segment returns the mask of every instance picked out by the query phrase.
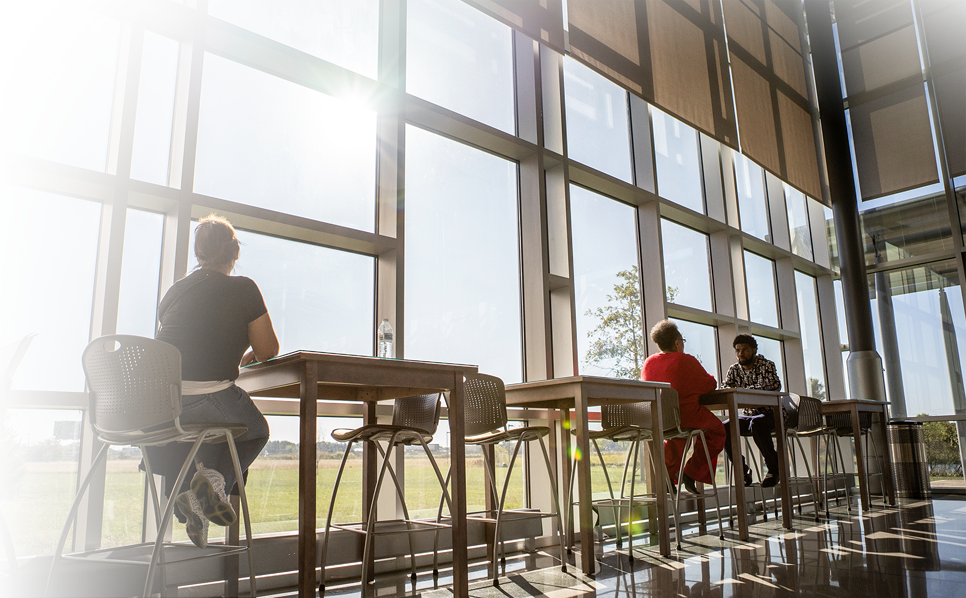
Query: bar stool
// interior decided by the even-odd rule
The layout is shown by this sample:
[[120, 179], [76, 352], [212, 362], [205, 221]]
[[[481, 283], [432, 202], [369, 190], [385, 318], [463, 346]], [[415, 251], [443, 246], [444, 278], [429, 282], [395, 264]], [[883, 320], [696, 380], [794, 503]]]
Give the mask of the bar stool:
[[[623, 521], [621, 513], [626, 503], [628, 513], [628, 559], [634, 561], [632, 518], [635, 504], [656, 503], [655, 493], [635, 494], [635, 486], [639, 449], [643, 442], [652, 440], [652, 423], [651, 404], [647, 402], [625, 404], [601, 406], [601, 430], [590, 431], [588, 436], [598, 456], [608, 488], [609, 498], [591, 501], [594, 506], [609, 506], [613, 509], [618, 550], [622, 549], [622, 533]], [[599, 445], [598, 440], [618, 442], [630, 441], [624, 461], [619, 497], [615, 498], [614, 490]], [[567, 508], [565, 512], [568, 525], [568, 531], [572, 531], [574, 499], [573, 492], [577, 460], [571, 460]], [[663, 471], [662, 479], [669, 493], [674, 491], [666, 467], [656, 468], [653, 461], [653, 452], [647, 451], [651, 462], [651, 471]], [[665, 421], [670, 421], [670, 429], [676, 425], [673, 408], [664, 407]], [[676, 391], [669, 389], [662, 392], [662, 405], [666, 396], [673, 393], [676, 399]], [[630, 495], [624, 494], [630, 467]], [[568, 553], [572, 551], [568, 541]]]
[[[93, 562], [110, 562], [147, 568], [142, 596], [152, 595], [156, 570], [160, 568], [164, 587], [165, 568], [200, 559], [230, 556], [248, 552], [251, 597], [256, 597], [256, 583], [252, 541], [251, 521], [244, 483], [234, 439], [248, 430], [242, 425], [181, 424], [181, 357], [177, 347], [158, 340], [128, 335], [111, 335], [96, 339], [89, 344], [82, 355], [82, 362], [90, 391], [90, 422], [102, 445], [78, 490], [52, 559], [45, 594], [49, 595], [57, 566], [61, 560], [87, 560]], [[178, 493], [173, 491], [161, 510], [149, 458], [143, 447], [194, 441], [172, 489], [180, 488], [202, 443], [214, 441], [227, 442], [235, 471], [248, 541], [245, 546], [217, 545], [204, 548], [164, 542], [165, 531], [170, 523]], [[157, 531], [157, 541], [124, 547], [64, 555], [63, 551], [81, 501], [101, 463], [105, 460], [109, 446], [132, 445], [141, 448], [154, 509]], [[148, 561], [143, 558], [148, 548], [152, 549]]]
[[[531, 426], [519, 428], [508, 428], [505, 387], [501, 378], [484, 374], [473, 374], [465, 377], [464, 386], [464, 397], [465, 444], [484, 447], [491, 446], [504, 442], [515, 442], [499, 497], [495, 502], [498, 506], [495, 518], [489, 517], [489, 512], [468, 513], [466, 518], [495, 524], [491, 566], [493, 586], [499, 585], [497, 558], [505, 574], [506, 558], [501, 524], [506, 513], [521, 513], [530, 516], [555, 517], [557, 521], [557, 534], [560, 545], [561, 571], [567, 572], [562, 535], [565, 528], [562, 521], [557, 487], [553, 477], [550, 459], [542, 439], [550, 433], [550, 428], [545, 426]], [[524, 442], [538, 441], [548, 473], [554, 512], [547, 514], [505, 508], [506, 497], [517, 456]], [[492, 498], [496, 499], [496, 480], [495, 465], [484, 449], [485, 474], [493, 493]], [[434, 556], [434, 576], [439, 570]], [[437, 517], [438, 522], [442, 509], [442, 500]]]
[[[6, 425], [6, 414], [8, 397], [12, 384], [12, 380], [36, 333], [26, 335], [20, 340], [0, 347], [0, 430]], [[15, 594], [19, 580], [19, 567], [12, 536], [7, 526], [2, 510], [0, 510], [0, 538], [7, 556], [8, 564], [8, 572], [4, 575], [12, 581], [11, 587]], [[4, 576], [0, 574], [0, 585], [6, 585], [1, 582]]]
[[[869, 480], [875, 476], [884, 476], [881, 464], [881, 456], [877, 448], [872, 431], [872, 412], [859, 412], [860, 439], [853, 438], [852, 418], [850, 413], [839, 413], [825, 415], [826, 425], [833, 430], [836, 437], [850, 437], [855, 442], [861, 442], [863, 437], [865, 441], [865, 484], [869, 488]], [[874, 453], [875, 462], [879, 465], [877, 472], [870, 472], [869, 459]], [[883, 491], [883, 503], [887, 504], [888, 499]], [[839, 452], [841, 458], [841, 448], [837, 447]], [[851, 499], [848, 504], [851, 508]], [[843, 461], [843, 473], [844, 471], [844, 459]], [[845, 475], [850, 477], [851, 473]], [[870, 509], [872, 504], [870, 499]]]
[[[819, 521], [819, 504], [817, 486], [811, 472], [808, 456], [805, 452], [801, 442], [801, 438], [810, 438], [814, 441], [819, 441], [822, 434], [826, 434], [821, 413], [821, 401], [816, 398], [789, 393], [792, 401], [798, 404], [798, 414], [796, 422], [789, 422], [794, 424], [785, 428], [786, 444], [793, 470], [792, 475], [789, 480], [789, 484], [793, 486], [808, 485], [812, 494], [815, 521]], [[796, 444], [804, 462], [806, 470], [806, 478], [801, 478], [798, 474], [795, 448]], [[815, 458], [816, 474], [818, 469], [817, 456], [819, 442], [815, 442], [812, 454]], [[801, 501], [799, 497], [798, 510], [800, 516], [803, 512]]]
[[[388, 425], [372, 424], [353, 429], [337, 429], [332, 432], [332, 437], [339, 442], [346, 442], [346, 448], [334, 483], [328, 511], [321, 553], [321, 579], [319, 587], [320, 596], [325, 594], [325, 570], [331, 529], [334, 528], [365, 535], [362, 563], [362, 594], [372, 580], [368, 579], [369, 563], [374, 560], [373, 540], [376, 534], [408, 533], [411, 558], [411, 582], [416, 583], [416, 559], [412, 533], [424, 531], [435, 531], [444, 525], [437, 521], [414, 521], [410, 519], [404, 491], [391, 465], [392, 452], [400, 447], [421, 445], [432, 465], [442, 489], [442, 498], [449, 507], [450, 499], [446, 483], [428, 446], [437, 430], [440, 412], [440, 393], [427, 394], [396, 399], [394, 403], [392, 423]], [[333, 512], [342, 476], [353, 445], [358, 442], [374, 443], [383, 461], [376, 484], [365, 528], [332, 523]], [[376, 531], [377, 497], [388, 471], [402, 505], [404, 519], [384, 521], [379, 523], [406, 523], [406, 530]], [[387, 449], [383, 449], [379, 442], [387, 442]], [[426, 526], [415, 530], [414, 526]]]

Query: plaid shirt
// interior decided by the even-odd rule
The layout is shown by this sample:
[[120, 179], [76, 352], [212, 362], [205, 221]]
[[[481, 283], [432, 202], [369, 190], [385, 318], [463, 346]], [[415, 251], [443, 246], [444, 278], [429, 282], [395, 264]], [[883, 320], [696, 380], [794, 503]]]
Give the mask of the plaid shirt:
[[[781, 390], [782, 386], [775, 364], [758, 353], [754, 359], [751, 369], [747, 370], [738, 363], [732, 364], [721, 387], [736, 388], [744, 388], [777, 391]], [[763, 413], [771, 413], [771, 408], [755, 408], [753, 409], [744, 409], [744, 415], [757, 415]]]

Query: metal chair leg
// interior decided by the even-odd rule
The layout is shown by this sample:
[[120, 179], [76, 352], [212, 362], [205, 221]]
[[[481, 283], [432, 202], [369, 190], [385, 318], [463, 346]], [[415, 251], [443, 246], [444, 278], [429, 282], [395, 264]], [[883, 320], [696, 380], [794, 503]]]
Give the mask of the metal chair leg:
[[319, 589], [320, 595], [324, 595], [325, 589], [325, 576], [327, 557], [327, 551], [331, 530], [331, 522], [338, 491], [346, 463], [354, 441], [350, 440], [347, 444], [341, 463], [334, 482], [327, 516], [321, 551], [321, 563], [320, 582]]
[[[400, 500], [407, 528], [407, 537], [410, 548], [411, 560], [411, 581], [415, 584], [417, 579], [416, 568], [416, 559], [413, 535], [412, 523], [411, 523], [407, 504], [405, 500], [405, 494], [399, 483], [398, 479], [391, 464], [390, 463], [388, 470], [396, 491], [397, 496]], [[383, 459], [388, 459], [388, 454], [384, 451], [379, 443], [375, 442], [377, 450]], [[389, 447], [390, 452], [393, 447]]]
[[81, 501], [88, 488], [93, 477], [101, 462], [106, 456], [108, 445], [103, 445], [93, 461], [88, 474], [84, 479], [79, 488], [72, 505], [68, 513], [68, 517], [59, 539], [53, 555], [44, 594], [44, 598], [49, 597], [51, 582], [54, 576], [55, 569], [63, 553], [70, 530], [77, 515], [77, 511]]
[[[616, 538], [617, 538], [617, 547], [620, 548], [622, 544], [621, 539], [621, 518], [620, 520], [621, 509], [620, 505], [615, 501], [612, 484], [598, 443], [596, 439], [592, 439], [592, 443], [598, 456], [600, 462], [607, 486], [611, 502], [611, 506], [614, 513]], [[622, 477], [622, 484], [626, 477], [627, 467], [627, 463], [625, 460], [624, 471]]]
[[236, 481], [239, 491], [239, 497], [245, 521], [246, 539], [249, 567], [249, 572], [250, 594], [251, 598], [257, 598], [256, 578], [253, 545], [253, 537], [251, 519], [248, 501], [247, 502], [246, 485], [238, 456], [236, 444], [230, 432], [227, 436], [230, 450], [236, 475]]
[[368, 518], [366, 522], [366, 532], [363, 551], [362, 566], [361, 594], [365, 595], [369, 583], [373, 581], [368, 579], [368, 564], [372, 555], [372, 548], [373, 532], [375, 528], [375, 520], [377, 513], [378, 496], [388, 468], [390, 464], [389, 456], [391, 456], [392, 452], [398, 432], [393, 432], [388, 444], [387, 456], [384, 460], [373, 494], [373, 498], [370, 507]]
[[567, 572], [567, 563], [564, 552], [564, 545], [562, 535], [563, 529], [563, 520], [561, 514], [560, 503], [556, 483], [553, 478], [550, 458], [542, 439], [537, 439], [541, 449], [547, 469], [551, 488], [551, 493], [557, 520], [558, 537], [558, 541], [560, 545], [561, 563], [561, 571]]
[[502, 540], [500, 526], [502, 519], [503, 511], [505, 504], [505, 500], [514, 464], [523, 440], [518, 439], [514, 447], [509, 463], [500, 498], [495, 524], [493, 553], [494, 557], [492, 582], [494, 586], [499, 585], [499, 568], [496, 561], [497, 552], [499, 549], [500, 559], [499, 563], [502, 567], [505, 576], [505, 546]]
[[711, 473], [712, 484], [716, 509], [716, 514], [719, 531], [719, 539], [724, 540], [723, 529], [721, 522], [720, 508], [715, 477], [716, 468], [712, 468], [712, 462], [702, 429], [696, 432], [700, 438], [703, 449], [707, 460], [708, 468]]
[[198, 452], [201, 445], [207, 437], [209, 430], [203, 430], [193, 445], [185, 462], [172, 488], [171, 494], [166, 502], [164, 513], [161, 520], [161, 524], [147, 572], [143, 596], [150, 596], [150, 589], [153, 585], [155, 569], [155, 559], [163, 548], [164, 536], [163, 530], [167, 529], [171, 519], [177, 494], [187, 475], [188, 470]]

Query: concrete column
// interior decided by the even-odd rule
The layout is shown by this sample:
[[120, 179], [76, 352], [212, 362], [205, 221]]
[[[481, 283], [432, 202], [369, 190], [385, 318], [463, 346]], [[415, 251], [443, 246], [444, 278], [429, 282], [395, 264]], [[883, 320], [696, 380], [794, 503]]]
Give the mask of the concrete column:
[[825, 151], [830, 195], [839, 254], [850, 351], [847, 367], [852, 398], [886, 400], [881, 359], [875, 349], [868, 286], [860, 228], [848, 135], [829, 5], [829, 0], [804, 0]]

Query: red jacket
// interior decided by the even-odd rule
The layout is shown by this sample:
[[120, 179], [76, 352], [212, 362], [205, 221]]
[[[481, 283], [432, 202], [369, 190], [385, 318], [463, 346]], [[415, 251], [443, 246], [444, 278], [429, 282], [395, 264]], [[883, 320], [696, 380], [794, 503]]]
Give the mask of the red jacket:
[[657, 353], [647, 358], [644, 364], [641, 379], [647, 381], [668, 382], [679, 394], [679, 403], [682, 407], [698, 404], [699, 395], [717, 389], [717, 383], [714, 377], [706, 372], [704, 368], [696, 358], [686, 353], [673, 352], [671, 353]]

